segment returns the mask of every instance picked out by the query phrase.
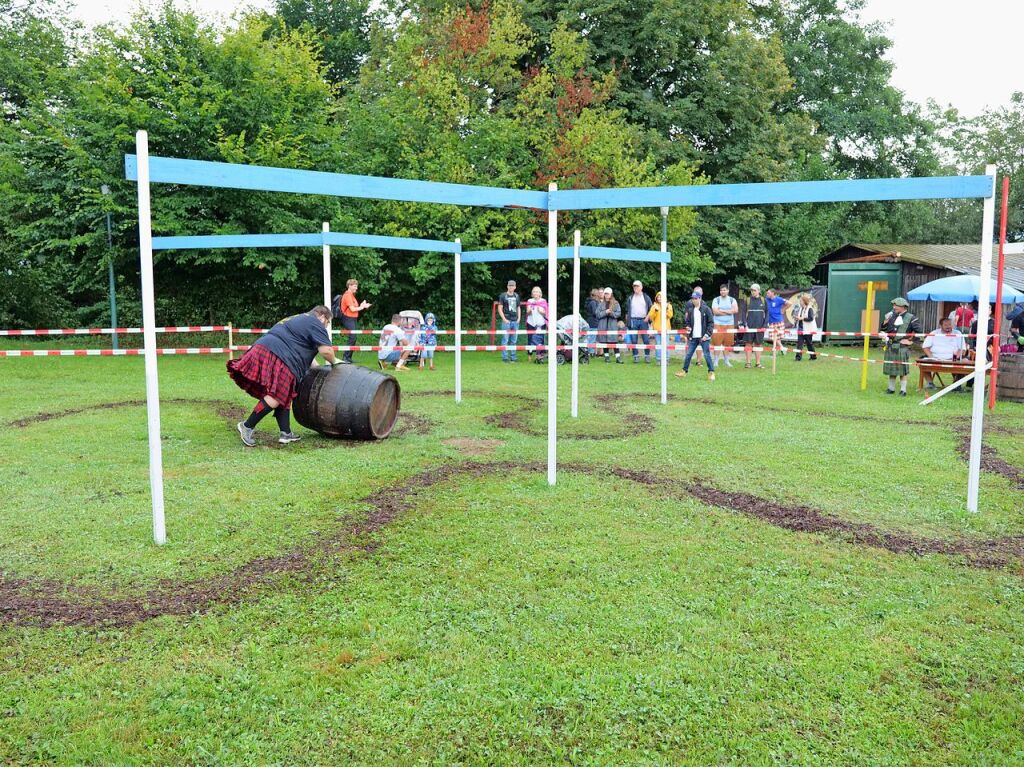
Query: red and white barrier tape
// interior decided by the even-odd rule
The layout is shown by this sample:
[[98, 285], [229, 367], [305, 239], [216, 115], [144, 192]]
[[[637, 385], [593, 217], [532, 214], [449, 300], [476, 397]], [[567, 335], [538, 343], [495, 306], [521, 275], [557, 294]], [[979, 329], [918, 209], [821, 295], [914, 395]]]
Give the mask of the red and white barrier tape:
[[[81, 335], [143, 334], [143, 328], [124, 327], [126, 328], [83, 328], [61, 329], [34, 329], [28, 330], [0, 329], [0, 336], [56, 336]], [[155, 328], [155, 332], [160, 333], [220, 332], [230, 329], [225, 325], [211, 325], [209, 326], [168, 326]]]
[[[141, 334], [145, 331], [139, 327], [111, 328], [19, 329], [0, 329], [0, 337], [134, 334]], [[224, 332], [230, 330], [237, 334], [264, 334], [270, 331], [266, 328], [232, 328], [227, 325], [165, 326], [155, 328], [156, 333]], [[850, 338], [862, 338], [866, 335], [872, 338], [901, 337], [912, 336], [923, 339], [929, 335], [940, 335], [936, 332], [912, 334], [888, 333], [871, 333], [839, 331], [818, 331], [813, 335]], [[604, 336], [658, 335], [660, 330], [600, 330], [590, 329], [589, 333], [597, 333]], [[461, 331], [462, 335], [500, 336], [508, 333], [527, 334], [533, 332], [524, 327], [516, 331], [480, 329], [465, 329]], [[383, 329], [365, 329], [351, 330], [335, 328], [332, 332], [336, 335], [381, 335]], [[715, 332], [732, 334], [763, 333], [769, 336], [774, 332], [769, 328], [749, 329], [740, 327], [720, 330]], [[455, 330], [437, 329], [437, 335], [455, 335]], [[794, 328], [786, 328], [785, 333], [796, 333]], [[974, 337], [974, 334], [959, 334], [966, 338]], [[668, 332], [673, 335], [679, 333], [676, 328]], [[943, 335], [955, 336], [954, 332]], [[547, 332], [545, 328], [537, 332]]]

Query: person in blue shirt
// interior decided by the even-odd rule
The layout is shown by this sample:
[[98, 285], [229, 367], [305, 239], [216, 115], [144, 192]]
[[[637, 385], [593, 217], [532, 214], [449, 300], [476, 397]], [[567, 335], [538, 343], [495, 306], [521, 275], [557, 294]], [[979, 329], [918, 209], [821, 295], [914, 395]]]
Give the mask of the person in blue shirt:
[[782, 343], [785, 331], [785, 322], [784, 311], [785, 307], [791, 305], [794, 301], [780, 297], [775, 289], [769, 288], [766, 292], [767, 318], [771, 336], [773, 340], [773, 352], [778, 351], [785, 355], [786, 350]]
[[428, 312], [425, 316], [425, 321], [420, 330], [419, 345], [423, 347], [420, 352], [419, 357], [419, 368], [423, 369], [425, 365], [425, 361], [429, 359], [429, 369], [434, 371], [434, 354], [437, 344], [437, 331], [436, 318], [433, 313]]

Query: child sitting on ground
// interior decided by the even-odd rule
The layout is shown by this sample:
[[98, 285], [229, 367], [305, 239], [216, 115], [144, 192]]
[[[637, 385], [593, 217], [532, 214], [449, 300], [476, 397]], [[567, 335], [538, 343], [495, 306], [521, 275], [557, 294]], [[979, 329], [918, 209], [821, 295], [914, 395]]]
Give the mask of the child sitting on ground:
[[420, 329], [419, 345], [423, 347], [420, 352], [419, 361], [419, 368], [423, 369], [425, 365], [425, 361], [429, 359], [429, 369], [434, 371], [434, 354], [437, 343], [437, 333], [436, 318], [434, 314], [428, 312], [425, 316], [424, 325]]

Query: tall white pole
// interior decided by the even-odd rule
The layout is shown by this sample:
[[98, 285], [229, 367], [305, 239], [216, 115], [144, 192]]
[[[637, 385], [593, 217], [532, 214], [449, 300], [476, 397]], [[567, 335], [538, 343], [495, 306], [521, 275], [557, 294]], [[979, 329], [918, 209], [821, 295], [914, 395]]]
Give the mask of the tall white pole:
[[455, 376], [455, 402], [462, 402], [462, 396], [461, 360], [462, 332], [461, 295], [461, 239], [457, 238], [455, 242], [457, 247], [454, 259], [455, 271], [454, 297], [455, 305]]
[[[548, 217], [548, 291], [549, 300], [548, 347], [548, 461], [547, 473], [549, 485], [556, 485], [557, 398], [557, 337], [555, 323], [550, 321], [551, 316], [557, 316], [557, 211], [549, 208]], [[549, 184], [549, 196], [557, 190], [557, 184], [553, 182]]]
[[572, 299], [573, 327], [571, 372], [571, 417], [578, 418], [578, 390], [579, 368], [579, 339], [580, 327], [579, 323], [580, 307], [580, 261], [581, 231], [575, 230], [574, 237], [573, 270]]
[[[323, 264], [323, 294], [324, 298], [323, 305], [329, 308], [332, 306], [331, 298], [331, 252], [330, 245], [325, 241], [322, 246]], [[329, 222], [324, 221], [322, 225], [322, 232], [326, 235], [330, 230]], [[328, 328], [329, 335], [334, 331], [330, 324]]]
[[137, 175], [142, 311], [143, 319], [149, 454], [149, 468], [152, 508], [153, 540], [158, 545], [163, 545], [166, 541], [162, 464], [159, 393], [156, 345], [150, 191], [150, 181], [147, 131], [137, 131], [136, 138]]
[[984, 173], [992, 179], [992, 189], [989, 197], [984, 200], [983, 211], [983, 226], [981, 246], [980, 281], [979, 286], [974, 391], [973, 395], [968, 480], [967, 507], [970, 512], [978, 512], [980, 472], [984, 412], [986, 396], [985, 392], [987, 356], [990, 287], [992, 268], [993, 235], [995, 204], [995, 185], [996, 165], [987, 165]]
[[[662, 355], [661, 366], [661, 404], [667, 404], [668, 338], [667, 295], [667, 264], [662, 261], [660, 270], [661, 284], [661, 295], [660, 318], [662, 323], [661, 338]], [[662, 207], [662, 230], [661, 253], [667, 253], [667, 226], [669, 207]]]

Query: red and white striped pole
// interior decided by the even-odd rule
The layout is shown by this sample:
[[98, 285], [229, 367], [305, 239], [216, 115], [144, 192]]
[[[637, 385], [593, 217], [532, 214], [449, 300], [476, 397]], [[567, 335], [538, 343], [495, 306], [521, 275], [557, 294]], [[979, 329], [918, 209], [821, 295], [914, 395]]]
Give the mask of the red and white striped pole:
[[1009, 176], [1004, 175], [1002, 186], [1001, 213], [999, 242], [996, 299], [994, 322], [994, 330], [995, 340], [993, 344], [993, 357], [990, 383], [988, 407], [990, 411], [994, 409], [996, 401], [996, 390], [1000, 352], [1000, 327], [1002, 315], [1003, 280], [1005, 264], [1005, 249], [1008, 210]]

